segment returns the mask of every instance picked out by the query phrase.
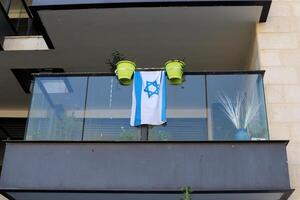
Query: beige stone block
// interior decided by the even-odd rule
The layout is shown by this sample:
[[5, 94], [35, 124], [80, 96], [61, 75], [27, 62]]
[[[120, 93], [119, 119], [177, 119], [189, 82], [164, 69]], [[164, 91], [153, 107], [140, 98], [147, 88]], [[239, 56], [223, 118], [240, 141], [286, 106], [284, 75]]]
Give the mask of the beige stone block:
[[291, 2], [296, 1], [298, 0], [272, 0], [272, 2]]
[[284, 86], [284, 97], [286, 102], [289, 103], [300, 103], [300, 85], [286, 85], [288, 86]]
[[292, 5], [293, 15], [296, 16], [300, 16], [300, 2], [294, 2]]
[[[287, 151], [288, 161], [289, 165], [300, 165], [300, 143], [294, 143], [290, 142], [287, 146]], [[300, 184], [299, 185], [300, 187]]]
[[[300, 104], [269, 104], [268, 107], [268, 116], [270, 123], [275, 122], [283, 123], [284, 122], [291, 122], [300, 123]], [[300, 156], [299, 157], [300, 159]]]
[[296, 49], [298, 46], [297, 34], [295, 33], [259, 33], [258, 36], [258, 45], [260, 49], [275, 49], [273, 50], [280, 49]]
[[281, 33], [288, 32], [293, 32], [297, 31], [297, 26], [294, 24], [296, 23], [294, 19], [294, 17], [269, 17], [266, 23], [259, 23], [257, 27], [257, 31], [261, 33], [264, 32], [283, 32]]
[[297, 84], [298, 82], [298, 74], [296, 69], [294, 68], [284, 68], [278, 67], [280, 68], [273, 68], [269, 67], [264, 69], [266, 69], [266, 71], [264, 79], [265, 84]]
[[280, 66], [281, 64], [280, 58], [279, 51], [275, 50], [262, 50], [260, 53], [260, 65], [263, 66], [272, 67], [276, 66]]
[[293, 142], [300, 143], [300, 123], [294, 123], [289, 125], [290, 133], [290, 138], [291, 142]]
[[[298, 17], [294, 17], [294, 22], [296, 23], [293, 25], [297, 27], [297, 31], [300, 32], [300, 16]], [[300, 3], [300, 0], [299, 1]]]
[[8, 199], [1, 195], [0, 196], [0, 200], [8, 200]]
[[291, 50], [281, 50], [279, 55], [281, 63], [284, 66], [290, 67], [292, 66], [296, 66], [300, 68], [300, 47], [299, 49]]
[[[300, 47], [300, 31], [298, 31], [297, 34], [298, 43], [298, 47]], [[300, 50], [300, 48], [297, 49]]]
[[[300, 187], [299, 190], [297, 187], [296, 189], [292, 194], [288, 200], [300, 200], [300, 190], [299, 192]], [[294, 187], [293, 189], [295, 189]]]
[[265, 85], [265, 94], [267, 103], [283, 103], [284, 101], [284, 93], [283, 86], [279, 85]]
[[289, 173], [291, 186], [292, 188], [299, 187], [300, 187], [300, 165], [294, 164], [290, 164], [289, 162]]
[[270, 139], [273, 140], [289, 140], [290, 138], [290, 132], [288, 123], [269, 123], [269, 131]]
[[283, 3], [279, 1], [275, 1], [277, 2], [273, 2], [271, 6], [270, 13], [269, 11], [269, 16], [291, 16], [292, 14], [292, 9], [290, 4], [285, 2]]

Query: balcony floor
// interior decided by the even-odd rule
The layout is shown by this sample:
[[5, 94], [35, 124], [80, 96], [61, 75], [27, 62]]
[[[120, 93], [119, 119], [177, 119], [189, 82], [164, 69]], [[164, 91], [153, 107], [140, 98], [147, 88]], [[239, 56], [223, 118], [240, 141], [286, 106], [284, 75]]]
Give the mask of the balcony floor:
[[[15, 191], [13, 192], [9, 192], [5, 194], [7, 198], [17, 200], [54, 200], [97, 200], [101, 199], [110, 200], [162, 200], [160, 199], [169, 200], [179, 200], [183, 196], [181, 192], [173, 192], [161, 191], [146, 193], [148, 192], [130, 192], [132, 193], [117, 192], [111, 193], [113, 192], [81, 191], [70, 191], [66, 192], [60, 191], [25, 191], [19, 192]], [[228, 192], [221, 191], [193, 192], [191, 196], [193, 200], [254, 200], [283, 200], [288, 198], [292, 192], [292, 190], [273, 191], [269, 190], [269, 191], [226, 191]]]

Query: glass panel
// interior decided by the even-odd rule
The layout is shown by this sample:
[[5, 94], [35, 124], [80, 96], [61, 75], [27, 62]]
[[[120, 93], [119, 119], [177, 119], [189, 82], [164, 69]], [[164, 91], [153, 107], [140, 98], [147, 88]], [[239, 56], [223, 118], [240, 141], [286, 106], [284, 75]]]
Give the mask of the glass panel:
[[[205, 75], [186, 75], [184, 83], [179, 86], [167, 85], [167, 124], [160, 126], [148, 126], [148, 139], [154, 141], [162, 141], [211, 140], [263, 140], [268, 139], [268, 131], [262, 77], [256, 74], [241, 74], [239, 75], [207, 75], [207, 88], [205, 87]], [[130, 122], [132, 86], [121, 86], [115, 76], [94, 76], [90, 77], [40, 77], [35, 80], [34, 88], [28, 121], [26, 137], [27, 140], [110, 140], [136, 141], [141, 139], [141, 128], [131, 127]]]
[[218, 140], [261, 140], [268, 139], [268, 132], [264, 96], [262, 79], [262, 75], [252, 74], [245, 74], [241, 75], [207, 75], [207, 88], [208, 92], [207, 96], [208, 106], [208, 120], [209, 139]]
[[82, 138], [83, 121], [85, 102], [86, 91], [87, 77], [45, 77], [41, 78], [36, 78], [33, 93], [27, 128], [26, 135], [26, 140], [81, 140]]
[[124, 141], [133, 140], [140, 140], [140, 128], [132, 127], [130, 125], [131, 104], [132, 86], [124, 86], [120, 85], [118, 80], [113, 76], [103, 76], [101, 77], [90, 77], [89, 81], [86, 111], [85, 117], [86, 115], [84, 130], [84, 140], [126, 140]]
[[207, 140], [207, 122], [205, 92], [205, 76], [201, 75], [185, 75], [185, 81], [181, 86], [176, 86], [168, 84], [167, 87], [167, 124], [160, 126], [153, 126], [149, 128], [149, 140], [160, 140], [164, 141], [181, 140]]

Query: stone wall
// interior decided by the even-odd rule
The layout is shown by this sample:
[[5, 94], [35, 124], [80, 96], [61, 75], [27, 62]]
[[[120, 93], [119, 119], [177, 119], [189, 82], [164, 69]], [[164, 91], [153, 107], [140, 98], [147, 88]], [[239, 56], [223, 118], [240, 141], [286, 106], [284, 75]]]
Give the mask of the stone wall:
[[270, 135], [271, 139], [275, 140], [280, 139], [286, 139], [290, 140], [288, 147], [288, 159], [290, 171], [290, 175], [291, 187], [296, 190], [290, 199], [295, 200], [300, 200], [300, 0], [273, 0], [270, 12], [269, 17], [266, 23], [261, 23], [257, 25], [257, 37], [259, 61], [260, 68], [266, 70], [265, 79], [265, 87]]

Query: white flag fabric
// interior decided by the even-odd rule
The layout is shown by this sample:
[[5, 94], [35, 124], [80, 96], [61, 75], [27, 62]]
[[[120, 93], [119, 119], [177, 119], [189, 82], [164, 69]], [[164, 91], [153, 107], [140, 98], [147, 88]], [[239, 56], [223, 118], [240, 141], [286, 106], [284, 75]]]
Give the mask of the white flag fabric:
[[166, 122], [166, 77], [164, 71], [137, 71], [134, 75], [134, 80], [132, 94], [132, 102], [131, 115], [130, 126], [138, 126], [143, 124], [156, 125], [160, 125]]

